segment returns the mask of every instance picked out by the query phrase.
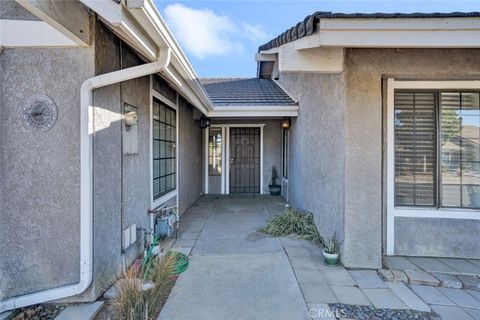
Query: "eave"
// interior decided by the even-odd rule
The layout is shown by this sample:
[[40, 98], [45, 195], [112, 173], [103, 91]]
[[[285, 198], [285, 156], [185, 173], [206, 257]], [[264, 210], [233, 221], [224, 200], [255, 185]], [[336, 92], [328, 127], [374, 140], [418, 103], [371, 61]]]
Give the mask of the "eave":
[[336, 19], [322, 18], [317, 25], [315, 33], [267, 50], [260, 51], [256, 56], [256, 60], [260, 63], [264, 61], [277, 61], [279, 72], [323, 72], [330, 73], [343, 71], [344, 48], [480, 48], [480, 17], [442, 18], [377, 18], [352, 18]]
[[163, 73], [181, 93], [201, 112], [206, 115], [213, 109], [213, 106], [188, 60], [164, 22], [155, 6], [151, 0], [141, 0], [129, 2], [130, 6], [125, 5], [123, 2], [117, 4], [113, 1], [79, 0], [84, 4], [96, 12], [99, 16], [114, 32], [131, 46], [139, 52], [142, 56], [150, 61], [156, 61], [162, 48], [170, 48], [172, 52], [172, 60], [171, 64]]
[[243, 118], [254, 117], [270, 118], [291, 117], [298, 117], [299, 106], [287, 106], [283, 105], [279, 106], [261, 105], [249, 105], [247, 106], [235, 105], [233, 106], [215, 106], [213, 111], [210, 112], [208, 116], [213, 118], [218, 117], [239, 117]]

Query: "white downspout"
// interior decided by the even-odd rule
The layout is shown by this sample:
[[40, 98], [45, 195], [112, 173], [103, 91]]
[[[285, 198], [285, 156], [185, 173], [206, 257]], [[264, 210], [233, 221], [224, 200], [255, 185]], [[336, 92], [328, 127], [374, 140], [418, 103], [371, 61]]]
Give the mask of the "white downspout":
[[81, 87], [81, 107], [80, 144], [81, 174], [80, 175], [81, 196], [80, 213], [80, 281], [75, 284], [64, 286], [13, 298], [0, 302], [0, 313], [6, 311], [18, 308], [77, 295], [83, 292], [90, 287], [93, 277], [93, 153], [94, 121], [93, 91], [98, 88], [125, 81], [161, 72], [166, 69], [170, 62], [171, 56], [171, 52], [170, 48], [162, 48], [157, 61], [96, 76], [86, 80]]

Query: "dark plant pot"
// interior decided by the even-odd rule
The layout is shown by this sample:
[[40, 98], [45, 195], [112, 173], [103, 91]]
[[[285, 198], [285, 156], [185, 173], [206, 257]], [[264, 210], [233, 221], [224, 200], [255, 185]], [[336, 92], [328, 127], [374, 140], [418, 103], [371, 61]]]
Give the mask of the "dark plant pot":
[[336, 253], [327, 253], [324, 249], [323, 254], [324, 258], [324, 262], [326, 266], [332, 266], [332, 267], [340, 265], [339, 264], [339, 255]]
[[270, 193], [273, 196], [279, 196], [281, 193], [281, 186], [279, 185], [269, 185]]

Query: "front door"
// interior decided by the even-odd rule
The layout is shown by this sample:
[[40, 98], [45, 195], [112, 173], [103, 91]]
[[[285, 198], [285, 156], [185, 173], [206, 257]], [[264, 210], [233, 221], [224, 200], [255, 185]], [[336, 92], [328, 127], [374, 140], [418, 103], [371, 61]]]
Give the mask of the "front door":
[[260, 128], [256, 127], [257, 128], [230, 128], [230, 194], [256, 194], [260, 193]]

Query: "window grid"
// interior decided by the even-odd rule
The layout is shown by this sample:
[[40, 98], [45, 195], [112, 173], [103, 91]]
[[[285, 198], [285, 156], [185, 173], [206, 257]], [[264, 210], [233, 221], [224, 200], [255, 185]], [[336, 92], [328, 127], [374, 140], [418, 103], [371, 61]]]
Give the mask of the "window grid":
[[167, 193], [176, 189], [176, 110], [154, 98], [153, 103], [153, 176], [153, 197], [156, 199]]

